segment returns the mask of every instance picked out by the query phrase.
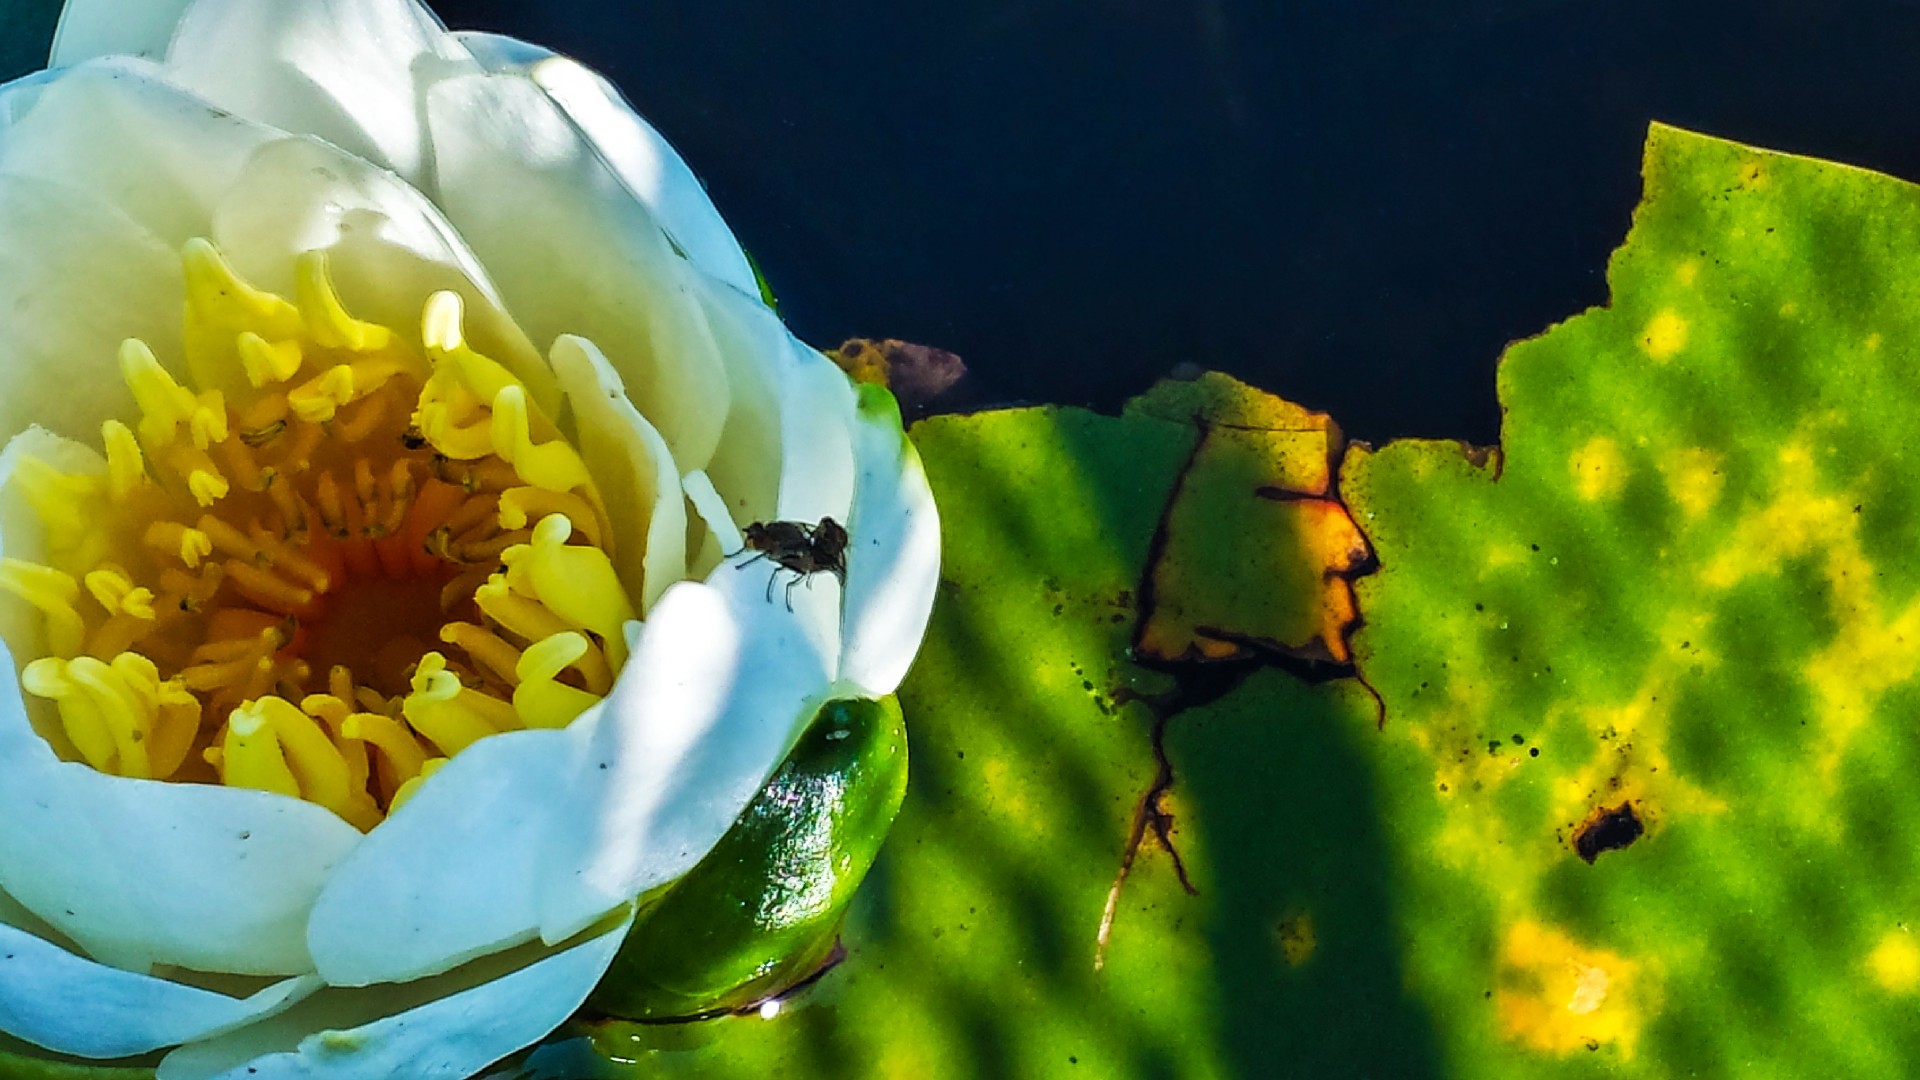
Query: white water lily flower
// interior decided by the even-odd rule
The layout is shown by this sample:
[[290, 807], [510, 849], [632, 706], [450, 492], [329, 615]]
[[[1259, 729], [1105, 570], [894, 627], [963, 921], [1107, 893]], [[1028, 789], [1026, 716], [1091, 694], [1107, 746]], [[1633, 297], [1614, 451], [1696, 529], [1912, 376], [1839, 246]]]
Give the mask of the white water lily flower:
[[[540, 1038], [580, 1005], [616, 952], [637, 897], [687, 872], [730, 826], [825, 700], [890, 693], [922, 638], [937, 576], [938, 530], [927, 484], [886, 395], [857, 391], [827, 359], [797, 342], [761, 302], [746, 258], [684, 163], [602, 78], [571, 61], [509, 38], [449, 33], [412, 0], [70, 0], [46, 71], [0, 88], [0, 472], [0, 636], [21, 682], [0, 692], [0, 1032], [59, 1053], [102, 1059], [162, 1052], [159, 1077], [462, 1077]], [[787, 592], [767, 562], [736, 570], [746, 523], [832, 517], [850, 530], [844, 582], [821, 572]]]

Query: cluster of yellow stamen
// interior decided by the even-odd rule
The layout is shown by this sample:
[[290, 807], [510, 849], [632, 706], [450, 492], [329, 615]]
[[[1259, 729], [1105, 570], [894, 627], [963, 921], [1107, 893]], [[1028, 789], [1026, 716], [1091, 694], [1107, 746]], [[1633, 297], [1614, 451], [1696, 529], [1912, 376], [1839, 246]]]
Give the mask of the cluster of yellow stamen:
[[608, 693], [625, 653], [624, 625], [637, 615], [612, 566], [604, 507], [581, 458], [510, 371], [464, 341], [459, 297], [441, 292], [426, 302], [420, 345], [346, 312], [320, 252], [299, 257], [293, 301], [248, 285], [205, 240], [185, 247], [187, 386], [136, 339], [123, 344], [119, 369], [141, 413], [134, 427], [113, 419], [101, 426], [105, 471], [72, 472], [23, 456], [11, 479], [44, 526], [45, 562], [0, 559], [0, 589], [40, 612], [47, 654], [25, 665], [22, 685], [58, 712], [47, 734], [63, 754], [119, 776], [233, 784], [310, 799], [364, 830], [376, 824], [446, 760], [487, 735], [521, 728], [564, 726]]

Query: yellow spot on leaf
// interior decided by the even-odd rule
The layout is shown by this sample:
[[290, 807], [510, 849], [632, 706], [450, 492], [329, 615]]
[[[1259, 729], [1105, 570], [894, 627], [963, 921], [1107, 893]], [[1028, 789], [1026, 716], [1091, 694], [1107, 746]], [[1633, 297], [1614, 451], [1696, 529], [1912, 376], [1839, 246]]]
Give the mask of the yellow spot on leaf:
[[1500, 956], [1499, 987], [1495, 1002], [1502, 1036], [1540, 1052], [1567, 1055], [1609, 1043], [1618, 1047], [1622, 1058], [1630, 1058], [1648, 1005], [1639, 965], [1613, 953], [1583, 946], [1561, 931], [1524, 919], [1509, 931]]
[[1664, 362], [1676, 354], [1685, 346], [1688, 336], [1688, 326], [1685, 320], [1670, 309], [1653, 316], [1641, 334], [1640, 343], [1644, 351], [1654, 360]]
[[1881, 335], [1877, 332], [1869, 335], [1864, 342], [1865, 349], [1870, 352], [1878, 350], [1883, 340]]
[[1275, 932], [1282, 955], [1290, 967], [1299, 967], [1311, 958], [1317, 948], [1317, 937], [1311, 913], [1303, 912], [1295, 916], [1284, 919], [1278, 925]]
[[1815, 765], [1819, 776], [1831, 789], [1838, 767], [1885, 692], [1920, 673], [1920, 600], [1911, 601], [1895, 613], [1887, 613], [1876, 585], [1877, 571], [1861, 548], [1853, 499], [1821, 492], [1813, 452], [1805, 439], [1797, 439], [1779, 452], [1780, 470], [1766, 506], [1745, 515], [1733, 528], [1726, 546], [1708, 565], [1703, 579], [1710, 587], [1727, 588], [1752, 575], [1777, 573], [1787, 560], [1817, 555], [1828, 589], [1828, 606], [1839, 629], [1835, 639], [1808, 660], [1802, 674], [1812, 684], [1822, 731], [1822, 749]]
[[1695, 282], [1700, 267], [1696, 260], [1687, 260], [1679, 265], [1676, 271], [1676, 279], [1683, 285], [1691, 285]]
[[1626, 480], [1627, 466], [1614, 441], [1606, 436], [1596, 436], [1575, 451], [1569, 460], [1569, 467], [1573, 475], [1578, 493], [1583, 500], [1591, 501], [1616, 495], [1623, 489]]
[[1894, 994], [1909, 994], [1920, 988], [1920, 946], [1904, 928], [1887, 931], [1868, 955], [1866, 965], [1871, 976], [1882, 989]]
[[1660, 465], [1669, 493], [1690, 520], [1700, 518], [1710, 510], [1720, 495], [1724, 482], [1722, 464], [1718, 455], [1704, 448], [1688, 448], [1662, 461]]

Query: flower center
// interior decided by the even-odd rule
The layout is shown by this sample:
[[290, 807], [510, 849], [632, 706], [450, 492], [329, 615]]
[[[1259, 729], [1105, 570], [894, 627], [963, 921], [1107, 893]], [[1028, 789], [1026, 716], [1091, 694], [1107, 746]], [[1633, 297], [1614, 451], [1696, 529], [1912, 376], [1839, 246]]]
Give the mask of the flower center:
[[0, 558], [0, 589], [39, 611], [45, 651], [22, 670], [24, 688], [51, 703], [58, 722], [39, 725], [63, 757], [127, 777], [230, 784], [309, 799], [367, 830], [404, 801], [438, 765], [484, 736], [524, 727], [563, 727], [606, 694], [625, 655], [624, 625], [637, 614], [612, 566], [606, 510], [581, 458], [512, 373], [465, 343], [458, 295], [439, 292], [425, 306], [420, 344], [347, 314], [320, 251], [298, 257], [294, 301], [242, 282], [208, 241], [185, 247], [187, 366], [200, 386], [183, 385], [138, 339], [123, 344], [119, 364], [140, 416], [103, 423], [104, 460], [73, 448], [19, 457], [11, 480], [41, 523], [43, 561]]

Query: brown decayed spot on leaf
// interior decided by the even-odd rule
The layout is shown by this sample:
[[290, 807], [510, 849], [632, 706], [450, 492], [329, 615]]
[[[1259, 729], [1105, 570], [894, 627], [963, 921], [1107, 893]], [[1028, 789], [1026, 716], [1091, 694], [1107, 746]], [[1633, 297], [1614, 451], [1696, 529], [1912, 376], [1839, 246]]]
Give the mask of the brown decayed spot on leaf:
[[1645, 833], [1645, 827], [1631, 802], [1625, 802], [1616, 806], [1597, 808], [1575, 831], [1572, 843], [1577, 854], [1589, 864], [1593, 864], [1601, 853], [1628, 847]]
[[1146, 610], [1137, 645], [1143, 655], [1167, 661], [1232, 659], [1263, 649], [1314, 660], [1348, 661], [1346, 634], [1357, 619], [1349, 579], [1370, 560], [1368, 545], [1331, 485], [1345, 440], [1329, 417], [1285, 401], [1214, 372], [1189, 381], [1166, 381], [1129, 406], [1129, 412], [1195, 424], [1204, 432], [1169, 507], [1149, 577]]

